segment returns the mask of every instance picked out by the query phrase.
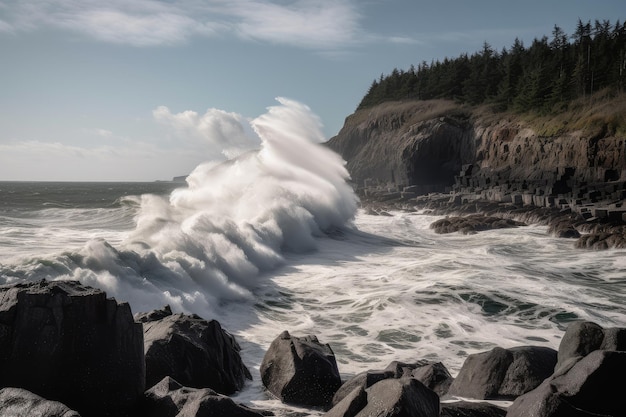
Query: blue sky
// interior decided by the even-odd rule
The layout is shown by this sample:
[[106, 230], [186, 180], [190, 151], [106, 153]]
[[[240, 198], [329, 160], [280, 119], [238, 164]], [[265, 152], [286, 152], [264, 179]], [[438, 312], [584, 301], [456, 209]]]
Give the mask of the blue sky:
[[535, 37], [549, 36], [555, 23], [571, 35], [578, 20], [626, 20], [624, 0], [505, 1], [501, 0], [169, 0], [0, 0], [0, 180], [72, 180], [149, 181], [187, 174], [199, 163], [234, 154], [240, 149], [255, 146], [255, 139], [249, 139], [247, 121], [264, 113], [280, 95], [306, 104], [320, 117], [327, 139], [338, 132], [347, 116], [352, 113], [374, 79], [394, 68], [408, 69], [409, 65], [479, 51], [485, 41], [497, 49], [511, 46], [517, 36], [528, 46]]

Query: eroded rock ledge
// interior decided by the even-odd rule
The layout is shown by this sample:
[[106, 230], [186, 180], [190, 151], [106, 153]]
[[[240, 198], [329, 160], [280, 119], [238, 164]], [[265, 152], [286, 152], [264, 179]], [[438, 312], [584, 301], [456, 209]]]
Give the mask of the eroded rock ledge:
[[[531, 223], [544, 223], [551, 225], [551, 232], [557, 236], [578, 238], [576, 247], [598, 249], [626, 246], [626, 137], [607, 126], [600, 124], [582, 129], [548, 128], [528, 121], [515, 114], [496, 114], [483, 109], [465, 108], [448, 101], [435, 100], [389, 103], [359, 111], [347, 118], [343, 129], [326, 144], [346, 160], [355, 188], [371, 208], [373, 203], [397, 206], [399, 202], [412, 209], [429, 208], [441, 214], [460, 215], [479, 213]], [[587, 117], [592, 121], [595, 117], [592, 110]]]

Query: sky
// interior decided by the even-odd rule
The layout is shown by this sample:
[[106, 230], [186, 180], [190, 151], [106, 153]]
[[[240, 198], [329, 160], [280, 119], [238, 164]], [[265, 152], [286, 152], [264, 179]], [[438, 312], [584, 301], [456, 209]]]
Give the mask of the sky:
[[529, 46], [533, 39], [550, 35], [555, 24], [571, 35], [578, 20], [626, 20], [626, 5], [620, 0], [342, 0], [95, 0], [0, 0], [0, 181], [142, 181], [165, 180], [191, 172], [201, 162], [218, 161], [259, 145], [247, 122], [263, 114], [281, 96], [307, 105], [320, 119], [325, 139], [337, 134], [346, 118], [354, 111], [374, 79], [393, 70], [479, 51], [486, 41], [495, 49], [509, 48], [517, 37]]

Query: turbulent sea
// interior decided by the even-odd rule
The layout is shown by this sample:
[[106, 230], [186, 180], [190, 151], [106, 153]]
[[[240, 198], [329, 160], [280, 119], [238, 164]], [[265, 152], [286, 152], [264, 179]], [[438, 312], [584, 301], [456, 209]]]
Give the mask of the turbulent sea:
[[382, 369], [392, 360], [411, 361], [426, 359], [442, 362], [455, 377], [467, 355], [500, 346], [541, 345], [557, 349], [565, 327], [573, 320], [591, 320], [605, 327], [626, 326], [626, 253], [622, 249], [596, 252], [575, 250], [571, 241], [548, 236], [545, 227], [533, 226], [483, 232], [473, 235], [436, 235], [428, 226], [439, 217], [421, 213], [392, 212], [390, 216], [371, 216], [362, 210], [347, 181], [348, 175], [340, 158], [321, 145], [317, 119], [302, 105], [284, 100], [251, 123], [262, 142], [260, 151], [243, 155], [230, 163], [201, 165], [189, 176], [187, 185], [167, 182], [139, 183], [104, 183], [0, 182], [0, 284], [7, 284], [25, 280], [76, 280], [104, 290], [110, 297], [129, 302], [135, 314], [169, 304], [175, 312], [193, 312], [218, 321], [240, 341], [243, 359], [255, 378], [234, 399], [279, 413], [294, 409], [269, 398], [262, 389], [258, 369], [267, 347], [284, 329], [296, 336], [314, 334], [335, 351], [340, 371], [345, 378], [368, 369]]

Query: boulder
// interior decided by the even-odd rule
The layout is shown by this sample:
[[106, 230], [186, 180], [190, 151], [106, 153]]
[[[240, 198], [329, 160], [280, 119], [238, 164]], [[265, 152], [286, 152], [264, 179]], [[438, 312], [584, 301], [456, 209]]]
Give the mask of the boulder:
[[72, 410], [60, 402], [47, 400], [26, 390], [19, 388], [4, 388], [0, 390], [0, 415], [10, 417], [16, 416], [43, 417], [81, 417], [76, 411]]
[[107, 298], [103, 291], [84, 286], [76, 281], [50, 281], [0, 286], [0, 387], [20, 387], [51, 400], [59, 401], [84, 415], [93, 416], [122, 416], [130, 413], [145, 391], [145, 376], [142, 327], [133, 318], [129, 305]]
[[560, 343], [558, 353], [558, 361], [556, 367], [557, 370], [570, 359], [574, 358], [578, 359], [587, 355], [593, 351], [599, 349], [604, 339], [604, 329], [596, 323], [585, 321], [578, 321], [570, 324], [567, 328]]
[[465, 216], [457, 216], [447, 217], [433, 222], [430, 226], [437, 234], [444, 234], [458, 232], [465, 234], [471, 234], [483, 231], [495, 229], [512, 228], [526, 225], [524, 223], [509, 219], [492, 216], [487, 216], [480, 214]]
[[440, 417], [502, 417], [506, 416], [507, 411], [505, 408], [499, 407], [493, 404], [483, 402], [479, 402], [457, 401], [459, 402], [443, 403], [441, 405], [441, 412]]
[[523, 394], [535, 388], [553, 373], [557, 358], [557, 352], [552, 348], [533, 346], [522, 346], [509, 349], [497, 347], [489, 351], [471, 355], [467, 357], [457, 377], [452, 383], [448, 391], [448, 395], [480, 399], [511, 399]]
[[239, 390], [244, 386], [246, 379], [251, 379], [251, 374], [243, 363], [239, 353], [240, 347], [234, 337], [222, 328], [216, 320], [207, 321], [196, 315], [173, 314], [168, 305], [163, 309], [137, 315], [136, 319], [143, 324], [146, 368], [146, 386], [150, 387], [162, 380], [165, 376], [170, 376], [185, 386], [197, 388], [210, 388], [223, 394], [231, 394]]
[[152, 417], [221, 417], [225, 416], [234, 417], [260, 417], [265, 414], [236, 403], [231, 399], [208, 388], [200, 389], [185, 387], [170, 377], [166, 377], [161, 381], [145, 392], [142, 411], [144, 415]]
[[620, 351], [613, 351], [595, 350], [577, 362], [570, 361], [570, 366], [563, 366], [552, 376], [535, 389], [517, 398], [508, 409], [507, 417], [561, 417], [622, 416], [626, 407], [626, 401], [623, 384], [620, 382], [626, 370], [626, 352]]
[[441, 396], [446, 393], [453, 379], [444, 365], [439, 362], [434, 363], [424, 360], [413, 363], [406, 363], [395, 361], [391, 362], [384, 370], [371, 370], [360, 373], [343, 383], [334, 396], [332, 402], [333, 406], [342, 401], [344, 397], [348, 395], [358, 387], [365, 389], [382, 380], [392, 378], [396, 379], [406, 377], [412, 377], [418, 380]]
[[285, 403], [289, 403], [307, 406], [327, 406], [331, 401], [335, 393], [342, 383], [333, 351], [328, 344], [322, 345], [315, 336], [295, 337], [285, 331], [272, 342], [261, 363], [260, 370], [262, 381], [268, 391]]
[[[375, 416], [380, 417], [403, 416], [438, 417], [440, 413], [438, 395], [414, 378], [407, 377], [398, 379], [385, 379], [374, 384], [366, 390], [359, 386], [323, 416], [327, 417], [360, 417]], [[366, 398], [361, 394], [366, 391]]]

